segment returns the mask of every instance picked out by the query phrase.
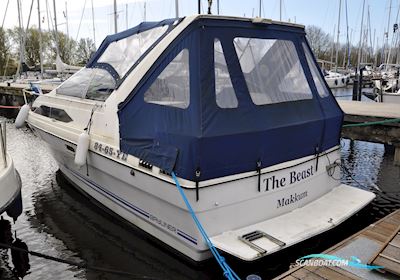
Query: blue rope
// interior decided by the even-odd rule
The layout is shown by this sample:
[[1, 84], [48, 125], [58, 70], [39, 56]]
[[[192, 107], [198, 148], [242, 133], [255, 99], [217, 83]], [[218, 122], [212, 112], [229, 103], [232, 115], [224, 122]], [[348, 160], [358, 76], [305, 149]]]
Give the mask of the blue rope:
[[194, 212], [176, 176], [174, 172], [172, 172], [171, 175], [174, 180], [178, 190], [180, 193], [186, 205], [186, 206], [190, 213], [195, 223], [207, 244], [210, 250], [220, 266], [224, 272], [223, 274], [226, 278], [230, 280], [234, 280], [236, 279], [240, 280], [239, 276], [232, 270], [226, 262], [225, 260], [219, 253], [212, 243], [197, 217]]

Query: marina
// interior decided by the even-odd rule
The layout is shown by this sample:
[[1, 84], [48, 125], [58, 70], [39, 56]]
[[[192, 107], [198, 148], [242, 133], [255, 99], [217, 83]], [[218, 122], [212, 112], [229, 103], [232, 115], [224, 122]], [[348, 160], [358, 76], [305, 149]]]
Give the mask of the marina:
[[[68, 2], [31, 0], [30, 6], [7, 0], [0, 33], [0, 125], [0, 279], [227, 279], [231, 280], [288, 279], [397, 279], [400, 275], [400, 116], [397, 98], [400, 94], [399, 82], [398, 19], [400, 8], [389, 0], [384, 14], [389, 13], [383, 41], [375, 40], [376, 17], [371, 16], [371, 0], [362, 0], [358, 3], [338, 0], [335, 6], [333, 36], [305, 16], [297, 23], [295, 12], [288, 20], [285, 0], [278, 0], [279, 20], [265, 17], [265, 1], [258, 0], [258, 16], [232, 12], [220, 13], [220, 2], [198, 0], [184, 5], [176, 0], [166, 5], [175, 12], [152, 7], [155, 3], [166, 8], [159, 0], [120, 3], [115, 0], [105, 4], [84, 2], [72, 7]], [[7, 20], [10, 10], [18, 16], [18, 23]], [[349, 8], [361, 12], [357, 18], [348, 17]], [[358, 25], [357, 30], [351, 28], [359, 37], [358, 46], [349, 28]], [[95, 18], [106, 12], [111, 20]], [[392, 10], [398, 10], [396, 18], [391, 19]], [[133, 16], [138, 10], [143, 12], [140, 17]], [[111, 22], [107, 33], [104, 22]], [[36, 3], [37, 15], [31, 17]]]

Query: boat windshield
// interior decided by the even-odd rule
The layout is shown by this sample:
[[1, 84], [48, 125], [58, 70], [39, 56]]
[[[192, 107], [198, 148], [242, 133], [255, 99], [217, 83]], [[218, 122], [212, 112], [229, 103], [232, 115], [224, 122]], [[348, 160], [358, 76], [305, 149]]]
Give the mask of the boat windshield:
[[56, 91], [57, 94], [70, 96], [94, 100], [101, 101], [105, 101], [111, 93], [112, 93], [116, 86], [116, 82], [109, 72], [103, 69], [95, 68], [84, 68], [72, 76], [57, 88]]
[[159, 38], [167, 32], [169, 25], [164, 25], [150, 29], [111, 43], [108, 46], [97, 61], [97, 63], [104, 63], [108, 64], [113, 67], [120, 77], [124, 77], [132, 66], [136, 63], [139, 59]]

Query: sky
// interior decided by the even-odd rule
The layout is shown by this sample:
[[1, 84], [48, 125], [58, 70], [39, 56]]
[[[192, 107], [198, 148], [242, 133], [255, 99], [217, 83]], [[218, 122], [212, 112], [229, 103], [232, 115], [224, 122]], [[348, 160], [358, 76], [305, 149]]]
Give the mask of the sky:
[[[334, 29], [336, 30], [334, 37], [336, 39], [339, 10], [339, 2], [341, 2], [340, 42], [346, 43], [346, 1], [347, 5], [349, 32], [350, 41], [357, 46], [360, 38], [361, 17], [363, 0], [261, 0], [262, 4], [261, 17], [279, 20], [280, 16], [280, 1], [282, 1], [282, 20], [306, 25], [315, 25], [320, 27], [326, 32], [333, 35]], [[58, 30], [67, 33], [66, 19], [68, 18], [68, 34], [74, 39], [84, 37], [95, 38], [97, 48], [107, 35], [114, 33], [114, 21], [113, 16], [114, 6], [114, 0], [55, 0]], [[117, 0], [117, 7], [118, 17], [117, 24], [119, 32], [132, 27], [143, 21], [157, 21], [167, 18], [175, 17], [175, 0]], [[367, 25], [368, 11], [370, 15], [371, 40], [374, 45], [382, 45], [384, 41], [384, 32], [387, 28], [389, 12], [390, 11], [389, 43], [391, 40], [393, 27], [400, 7], [400, 0], [365, 0], [364, 29]], [[254, 17], [259, 15], [259, 6], [260, 0], [219, 0], [219, 9], [221, 15]], [[18, 25], [17, 0], [0, 0], [0, 24], [4, 22], [4, 28], [10, 28]], [[43, 29], [53, 29], [54, 20], [47, 20], [54, 17], [53, 0], [39, 0]], [[34, 2], [29, 26], [38, 25], [38, 15], [37, 0], [21, 0], [23, 24], [25, 29], [28, 22], [29, 13], [32, 1]], [[197, 14], [197, 0], [178, 0], [179, 16]], [[207, 12], [208, 0], [201, 0], [202, 12]], [[213, 0], [212, 12], [217, 15], [217, 0]], [[95, 34], [93, 30], [92, 4], [93, 2]], [[50, 16], [46, 17], [49, 10]], [[64, 16], [67, 10], [67, 18]], [[374, 31], [376, 39], [374, 43]], [[6, 12], [7, 2], [9, 4]], [[45, 9], [47, 3], [49, 8]]]

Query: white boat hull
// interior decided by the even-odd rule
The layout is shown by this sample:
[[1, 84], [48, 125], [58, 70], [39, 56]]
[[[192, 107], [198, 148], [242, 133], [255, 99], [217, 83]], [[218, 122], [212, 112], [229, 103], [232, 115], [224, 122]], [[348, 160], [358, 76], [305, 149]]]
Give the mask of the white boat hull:
[[330, 89], [338, 88], [342, 88], [347, 86], [348, 82], [348, 76], [332, 77], [325, 76], [325, 79]]
[[383, 103], [391, 103], [400, 104], [400, 93], [383, 93], [381, 97]]
[[0, 195], [0, 215], [7, 210], [19, 196], [21, 192], [21, 182], [18, 174], [14, 167], [13, 161], [10, 156], [7, 156], [7, 166], [4, 165], [2, 156], [0, 156]]
[[[168, 180], [152, 176], [138, 169], [111, 159], [92, 150], [88, 154], [88, 166], [79, 167], [74, 164], [74, 153], [71, 148], [75, 149], [76, 145], [68, 140], [60, 138], [35, 126], [33, 120], [30, 124], [49, 145], [63, 173], [71, 181], [80, 189], [117, 215], [162, 241], [181, 253], [196, 261], [208, 259], [211, 255], [205, 242], [197, 229], [176, 188], [168, 176]], [[325, 155], [321, 155], [318, 159], [318, 167], [316, 171], [317, 160], [315, 156], [311, 156], [267, 168], [262, 170], [260, 190], [258, 192], [258, 177], [257, 172], [248, 172], [244, 174], [232, 176], [232, 180], [213, 180], [213, 185], [199, 188], [199, 200], [196, 201], [196, 188], [185, 188], [185, 192], [195, 212], [209, 236], [216, 236], [232, 230], [256, 224], [290, 212], [307, 205], [328, 193], [339, 184], [333, 177], [339, 176], [340, 171], [337, 167], [332, 177], [328, 176], [326, 167], [340, 158], [340, 147], [335, 147]], [[290, 204], [284, 201], [292, 195], [298, 195], [302, 197]], [[357, 205], [353, 212], [360, 210]], [[370, 200], [375, 196], [371, 193]]]

